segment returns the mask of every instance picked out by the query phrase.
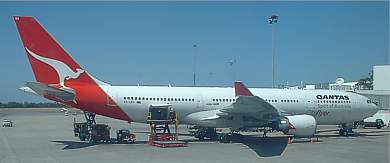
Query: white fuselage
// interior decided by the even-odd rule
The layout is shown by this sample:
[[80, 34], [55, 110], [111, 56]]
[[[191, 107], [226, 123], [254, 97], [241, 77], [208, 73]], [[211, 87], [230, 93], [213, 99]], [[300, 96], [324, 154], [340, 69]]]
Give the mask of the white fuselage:
[[[171, 104], [176, 112], [178, 112], [181, 123], [188, 124], [188, 120], [186, 120], [186, 116], [192, 113], [210, 110], [217, 110], [222, 109], [234, 103], [235, 98], [234, 88], [230, 87], [184, 87], [150, 86], [103, 86], [102, 88], [105, 90], [133, 121], [144, 123], [147, 121], [148, 110], [151, 105]], [[313, 115], [319, 125], [332, 124], [338, 124], [349, 123], [369, 117], [377, 112], [375, 105], [368, 102], [368, 98], [354, 93], [348, 92], [324, 90], [294, 90], [282, 89], [260, 88], [248, 88], [253, 94], [267, 101], [273, 106], [281, 112], [292, 115], [303, 114]], [[345, 98], [337, 99], [334, 97], [330, 100], [331, 96], [348, 96]], [[326, 95], [325, 99], [319, 99], [318, 95], [322, 97]]]

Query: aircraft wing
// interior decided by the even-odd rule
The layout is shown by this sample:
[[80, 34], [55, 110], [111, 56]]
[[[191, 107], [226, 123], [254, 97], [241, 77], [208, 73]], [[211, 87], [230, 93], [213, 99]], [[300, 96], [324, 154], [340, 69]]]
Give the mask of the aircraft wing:
[[274, 107], [269, 103], [263, 99], [257, 96], [254, 96], [247, 88], [247, 87], [240, 82], [235, 82], [235, 94], [237, 98], [233, 104], [222, 109], [202, 111], [193, 113], [186, 116], [187, 122], [201, 126], [218, 127], [229, 127], [238, 128], [248, 126], [260, 126], [270, 122], [271, 121], [275, 121], [279, 116], [283, 115], [283, 110], [279, 110]]
[[69, 89], [59, 88], [38, 82], [27, 82], [24, 87], [20, 88], [26, 92], [32, 93], [45, 97], [50, 97], [58, 99], [64, 101], [71, 101], [75, 99], [75, 93], [74, 91]]
[[248, 89], [244, 84], [238, 81], [239, 82], [235, 82], [235, 93], [237, 97], [236, 102], [226, 108], [220, 110], [221, 112], [226, 113], [229, 115], [233, 115], [238, 114], [248, 116], [255, 118], [259, 120], [270, 120], [275, 118], [279, 115], [279, 111], [269, 103], [263, 99], [257, 96], [254, 96]]

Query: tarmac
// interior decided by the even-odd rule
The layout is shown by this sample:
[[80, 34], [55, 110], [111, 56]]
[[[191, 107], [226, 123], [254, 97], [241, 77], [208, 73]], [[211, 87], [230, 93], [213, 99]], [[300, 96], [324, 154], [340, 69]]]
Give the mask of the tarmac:
[[188, 147], [172, 148], [160, 148], [151, 146], [146, 143], [150, 125], [137, 123], [129, 123], [100, 116], [97, 116], [96, 122], [111, 125], [111, 137], [115, 139], [115, 131], [122, 128], [131, 129], [137, 135], [136, 144], [127, 144], [105, 143], [97, 144], [80, 141], [73, 133], [73, 123], [74, 119], [79, 122], [84, 121], [83, 114], [72, 115], [72, 110], [68, 116], [56, 109], [0, 109], [0, 120], [9, 119], [14, 122], [14, 127], [9, 128], [5, 127], [0, 127], [0, 163], [41, 163], [70, 162], [74, 163], [89, 162], [97, 163], [104, 162], [123, 162], [146, 163], [164, 162], [177, 163], [221, 162], [225, 163], [236, 162], [297, 163], [321, 163], [338, 162], [365, 163], [369, 162], [382, 163], [389, 163], [389, 129], [356, 129], [358, 136], [350, 137], [338, 137], [337, 126], [319, 126], [318, 141], [311, 143], [306, 139], [295, 139], [292, 144], [287, 144], [287, 137], [280, 133], [269, 133], [268, 137], [262, 138], [262, 133], [254, 132], [245, 132], [245, 141], [241, 143], [221, 143], [214, 141], [200, 141], [190, 136], [186, 125], [181, 125], [179, 129], [179, 139], [188, 142]]

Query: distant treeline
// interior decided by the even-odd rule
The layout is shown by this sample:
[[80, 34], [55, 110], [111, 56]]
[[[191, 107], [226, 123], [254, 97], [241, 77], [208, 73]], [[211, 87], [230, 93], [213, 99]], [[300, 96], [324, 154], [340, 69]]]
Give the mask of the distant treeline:
[[19, 102], [15, 102], [1, 103], [0, 101], [0, 108], [57, 108], [66, 107], [65, 105], [57, 103], [43, 102], [38, 103], [26, 102], [21, 103]]

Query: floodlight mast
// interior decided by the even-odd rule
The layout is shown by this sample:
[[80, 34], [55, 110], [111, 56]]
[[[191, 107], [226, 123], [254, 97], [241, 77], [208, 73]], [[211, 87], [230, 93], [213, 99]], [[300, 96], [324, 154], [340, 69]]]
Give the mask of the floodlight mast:
[[275, 25], [278, 21], [279, 16], [275, 15], [271, 15], [268, 19], [269, 24], [273, 25], [272, 26], [272, 88], [275, 88], [275, 54], [276, 56], [275, 51], [275, 30], [274, 23]]

